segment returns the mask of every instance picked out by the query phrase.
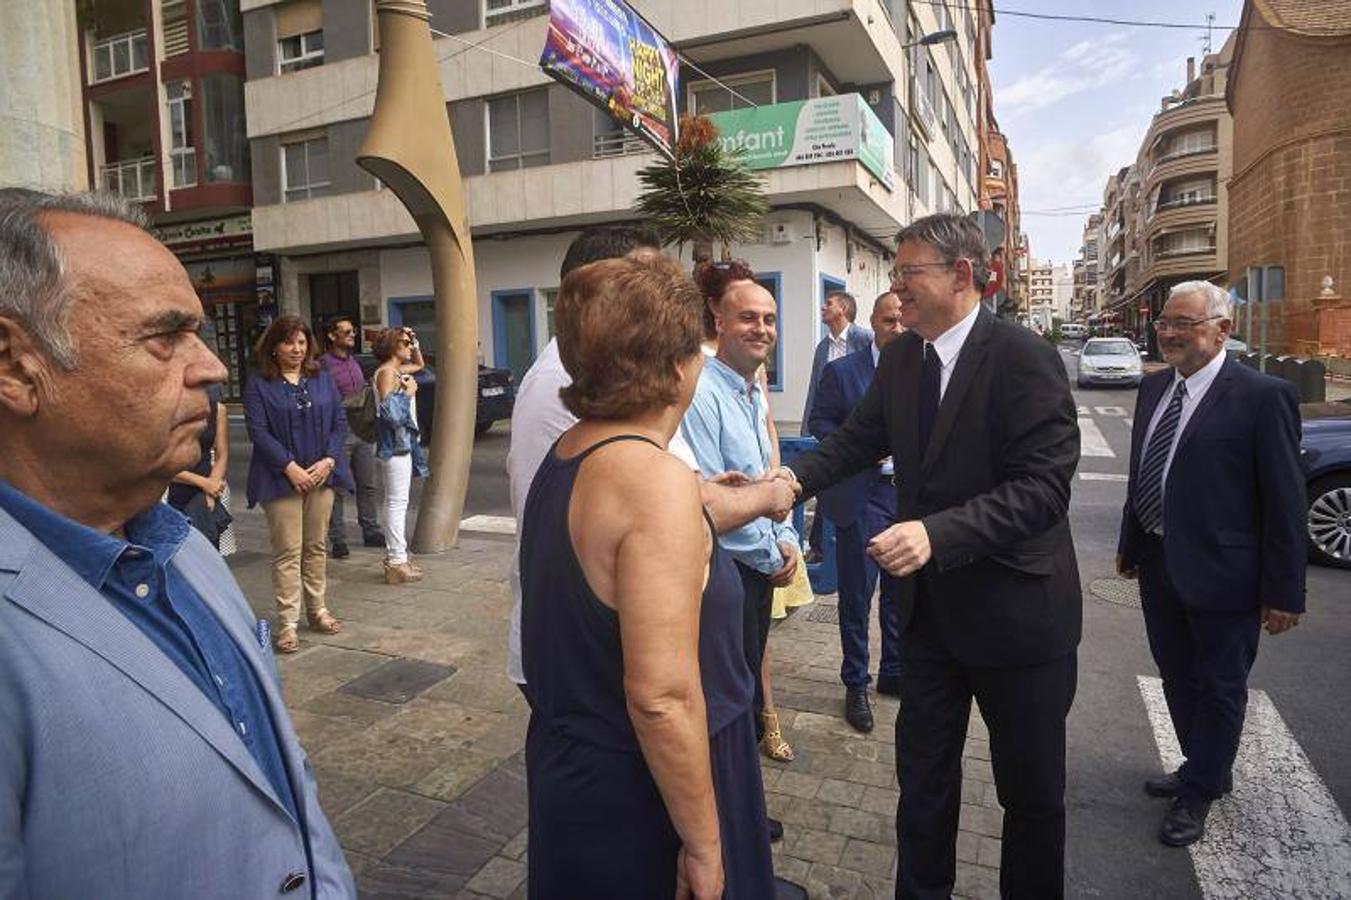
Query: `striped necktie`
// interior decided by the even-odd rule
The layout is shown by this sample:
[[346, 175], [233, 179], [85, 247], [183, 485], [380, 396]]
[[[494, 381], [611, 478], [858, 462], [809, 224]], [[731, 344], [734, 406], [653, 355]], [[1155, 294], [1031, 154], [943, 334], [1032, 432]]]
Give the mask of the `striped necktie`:
[[1180, 419], [1184, 399], [1187, 393], [1185, 381], [1179, 381], [1168, 406], [1158, 423], [1148, 445], [1140, 470], [1135, 505], [1137, 519], [1146, 532], [1152, 534], [1161, 534], [1163, 519], [1163, 475]]

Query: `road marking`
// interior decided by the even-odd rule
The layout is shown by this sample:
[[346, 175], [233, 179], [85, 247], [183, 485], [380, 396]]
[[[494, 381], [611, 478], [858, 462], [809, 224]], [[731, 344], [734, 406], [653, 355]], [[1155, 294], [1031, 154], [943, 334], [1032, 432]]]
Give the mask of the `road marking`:
[[1081, 436], [1081, 457], [1092, 457], [1115, 458], [1117, 454], [1112, 450], [1101, 430], [1092, 418], [1080, 416], [1078, 420]]
[[1128, 482], [1129, 476], [1122, 474], [1087, 472], [1081, 472], [1077, 474], [1081, 480], [1090, 481], [1113, 482], [1118, 482], [1123, 483]]
[[1087, 406], [1076, 406], [1076, 413], [1078, 417], [1086, 417], [1091, 415], [1091, 409]]
[[[1254, 690], [1250, 692], [1245, 725], [1234, 769], [1234, 792], [1211, 807], [1203, 840], [1189, 848], [1200, 891], [1205, 900], [1252, 900], [1256, 898], [1322, 898], [1345, 896], [1351, 881], [1351, 826], [1265, 692]], [[1138, 680], [1165, 772], [1176, 770], [1183, 758], [1172, 728], [1160, 679], [1139, 675]]]
[[1133, 428], [1133, 418], [1127, 417], [1122, 420], [1128, 428]]
[[514, 517], [479, 515], [475, 515], [462, 520], [459, 527], [463, 531], [511, 535], [516, 535], [516, 521]]
[[1115, 417], [1125, 417], [1126, 411], [1123, 407], [1117, 406], [1098, 406], [1095, 411], [1100, 415]]

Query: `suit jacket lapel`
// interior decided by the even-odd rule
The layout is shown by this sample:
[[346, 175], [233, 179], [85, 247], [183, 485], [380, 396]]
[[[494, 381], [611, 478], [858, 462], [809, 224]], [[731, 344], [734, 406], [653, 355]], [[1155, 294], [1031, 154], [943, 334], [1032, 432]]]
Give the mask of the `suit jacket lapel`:
[[[920, 471], [920, 457], [916, 417], [918, 387], [923, 358], [923, 341], [916, 335], [914, 340], [907, 340], [904, 335], [899, 339], [907, 342], [896, 349], [897, 362], [893, 364], [898, 371], [897, 377], [890, 379], [889, 388], [895, 393], [891, 399], [891, 407], [898, 411], [891, 435], [897, 471], [905, 473]], [[919, 479], [906, 477], [901, 480], [903, 485], [915, 485]]]
[[1226, 359], [1209, 388], [1188, 420], [1187, 425], [1180, 437], [1174, 454], [1174, 458], [1180, 453], [1197, 429], [1199, 424], [1231, 386], [1233, 373], [1231, 367], [1236, 364], [1231, 360]]
[[982, 307], [955, 361], [955, 367], [939, 406], [929, 444], [920, 469], [922, 478], [936, 461], [961, 409], [964, 398], [986, 356], [992, 315]]
[[1136, 412], [1132, 437], [1131, 476], [1133, 477], [1141, 462], [1144, 448], [1144, 441], [1147, 434], [1150, 422], [1159, 403], [1173, 382], [1174, 374], [1170, 367], [1167, 378], [1155, 378], [1150, 384], [1150, 390], [1142, 396], [1140, 406]]
[[[227, 574], [228, 581], [220, 582], [224, 587], [217, 587], [210, 571], [197, 560], [188, 557], [180, 550], [173, 563], [239, 647], [263, 691], [276, 732], [285, 739], [281, 740], [283, 754], [297, 801], [297, 808], [303, 812], [304, 806], [300, 788], [305, 782], [303, 751], [298, 740], [291, 739], [290, 719], [269, 654], [259, 643], [256, 636], [245, 624], [253, 619], [251, 611], [245, 619], [229, 608], [227, 593], [236, 585], [232, 577]], [[247, 610], [247, 601], [239, 595], [238, 602]], [[270, 784], [264, 780], [271, 792]]]
[[5, 593], [8, 598], [79, 643], [136, 682], [215, 749], [264, 795], [285, 811], [266, 778], [230, 724], [211, 701], [149, 639], [101, 595], [4, 512], [0, 510], [0, 540], [18, 539], [31, 549]]

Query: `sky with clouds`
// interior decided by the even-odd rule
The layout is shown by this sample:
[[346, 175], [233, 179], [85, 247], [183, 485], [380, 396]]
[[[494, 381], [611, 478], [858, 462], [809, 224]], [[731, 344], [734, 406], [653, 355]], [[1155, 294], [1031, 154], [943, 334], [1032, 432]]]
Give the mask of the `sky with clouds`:
[[[1020, 206], [1033, 257], [1067, 263], [1077, 255], [1086, 213], [1043, 215], [1033, 214], [1100, 204], [1107, 176], [1135, 160], [1139, 144], [1164, 95], [1183, 86], [1187, 56], [1201, 57], [1207, 12], [1216, 14], [1213, 46], [1217, 52], [1231, 32], [1218, 26], [1237, 26], [1243, 0], [1132, 0], [1128, 3], [1099, 0], [997, 0], [991, 73], [995, 94], [995, 114], [1018, 168]], [[1028, 19], [999, 12], [1000, 10], [1195, 24], [1196, 29], [1174, 29]]]

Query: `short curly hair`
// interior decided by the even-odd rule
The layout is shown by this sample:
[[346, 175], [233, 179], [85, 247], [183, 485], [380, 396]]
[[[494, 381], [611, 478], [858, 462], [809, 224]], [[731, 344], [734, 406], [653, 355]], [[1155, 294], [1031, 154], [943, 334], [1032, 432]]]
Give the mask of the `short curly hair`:
[[677, 365], [700, 352], [702, 302], [699, 290], [678, 265], [665, 256], [649, 255], [594, 262], [576, 270], [564, 278], [554, 312], [560, 358], [573, 383], [559, 392], [566, 407], [581, 419], [621, 419], [678, 401]]
[[378, 362], [383, 363], [393, 358], [397, 350], [399, 340], [405, 336], [405, 329], [400, 327], [390, 327], [381, 330], [372, 341], [372, 355]]
[[703, 322], [704, 336], [709, 339], [716, 338], [717, 333], [714, 309], [719, 306], [724, 295], [732, 284], [741, 281], [754, 281], [755, 274], [746, 261], [741, 259], [721, 262], [701, 261], [694, 268], [693, 276], [704, 297]]

